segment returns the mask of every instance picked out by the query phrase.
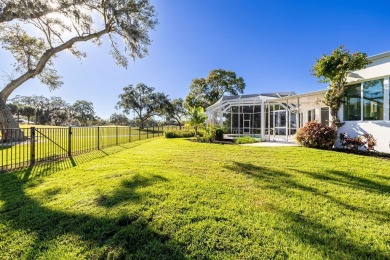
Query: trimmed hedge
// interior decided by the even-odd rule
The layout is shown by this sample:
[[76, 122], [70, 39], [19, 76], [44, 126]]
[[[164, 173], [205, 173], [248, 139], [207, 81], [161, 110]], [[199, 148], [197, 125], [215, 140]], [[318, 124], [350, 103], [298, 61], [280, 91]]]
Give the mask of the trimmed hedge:
[[[175, 130], [173, 131], [166, 131], [164, 132], [164, 136], [167, 138], [188, 138], [196, 136], [194, 131], [183, 131]], [[203, 136], [203, 132], [199, 131], [198, 132], [199, 136]]]
[[313, 122], [308, 122], [305, 126], [298, 130], [296, 135], [296, 139], [299, 144], [305, 147], [311, 148], [330, 149], [332, 148], [337, 138], [337, 131], [330, 127], [318, 122], [312, 121]]

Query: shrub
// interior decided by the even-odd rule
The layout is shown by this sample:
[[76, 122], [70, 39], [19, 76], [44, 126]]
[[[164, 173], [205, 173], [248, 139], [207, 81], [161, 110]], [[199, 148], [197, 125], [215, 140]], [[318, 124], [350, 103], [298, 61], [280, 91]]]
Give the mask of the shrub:
[[234, 142], [238, 144], [242, 144], [253, 143], [260, 141], [259, 140], [253, 137], [248, 136], [244, 136], [242, 137], [234, 138]]
[[224, 139], [223, 138], [224, 130], [221, 128], [217, 128], [213, 126], [208, 126], [203, 133], [203, 135], [199, 134], [199, 137], [196, 139], [200, 142], [207, 142], [211, 143], [216, 141], [216, 140], [220, 141]]
[[209, 128], [206, 128], [204, 133], [203, 136], [199, 136], [197, 137], [197, 141], [202, 142], [206, 142], [211, 143], [215, 141], [216, 132], [216, 128], [212, 127], [207, 127]]
[[195, 132], [193, 131], [165, 131], [164, 134], [165, 137], [168, 138], [186, 138], [193, 137], [195, 136]]
[[375, 150], [375, 148], [374, 148], [377, 144], [377, 140], [374, 138], [372, 134], [364, 134], [363, 136], [366, 140], [367, 151], [368, 150]]
[[347, 133], [340, 133], [340, 140], [343, 147], [352, 150], [357, 150], [361, 147], [365, 146], [365, 144], [368, 151], [373, 150], [377, 143], [376, 139], [374, 138], [372, 134], [365, 134], [361, 136], [355, 137], [348, 137]]
[[296, 135], [296, 139], [299, 144], [305, 147], [313, 148], [328, 149], [332, 148], [337, 138], [337, 134], [336, 130], [330, 127], [318, 122], [312, 121], [313, 122], [308, 122], [305, 126], [298, 130]]
[[357, 150], [361, 147], [365, 145], [365, 143], [362, 139], [361, 137], [347, 137], [349, 136], [345, 133], [340, 133], [340, 135], [339, 135], [341, 143], [343, 147], [352, 150]]
[[215, 138], [216, 140], [221, 141], [224, 139], [224, 130], [221, 128], [217, 128], [215, 132]]

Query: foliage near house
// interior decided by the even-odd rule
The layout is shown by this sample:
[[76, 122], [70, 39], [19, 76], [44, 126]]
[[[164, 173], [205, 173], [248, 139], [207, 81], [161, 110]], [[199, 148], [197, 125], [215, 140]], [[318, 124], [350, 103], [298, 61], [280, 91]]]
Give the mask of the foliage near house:
[[341, 46], [333, 51], [331, 55], [323, 55], [320, 59], [316, 59], [316, 63], [313, 67], [313, 75], [320, 79], [320, 82], [329, 83], [330, 84], [326, 93], [323, 101], [325, 105], [329, 106], [332, 118], [332, 126], [337, 128], [341, 123], [337, 117], [337, 113], [343, 101], [347, 82], [347, 76], [353, 71], [362, 69], [371, 63], [366, 54], [360, 52], [356, 52], [352, 54], [342, 46]]
[[375, 150], [375, 146], [377, 145], [377, 142], [373, 135], [367, 133], [360, 136], [353, 137], [349, 137], [346, 133], [340, 133], [339, 137], [342, 147], [345, 148], [356, 151], [360, 148], [364, 146], [365, 146], [368, 151], [372, 151]]
[[242, 136], [244, 137], [239, 137], [234, 139], [234, 142], [238, 144], [245, 144], [258, 142], [258, 140], [256, 138], [248, 136]]
[[298, 130], [296, 134], [296, 139], [299, 144], [305, 147], [311, 148], [330, 149], [332, 148], [337, 138], [337, 131], [333, 128], [323, 124], [315, 121], [309, 122], [303, 127]]
[[306, 149], [298, 147], [257, 147], [225, 146], [192, 142], [187, 140], [158, 138], [124, 145], [129, 148], [116, 154], [72, 167], [92, 157], [100, 157], [110, 150], [100, 151], [57, 164], [33, 168], [25, 172], [0, 175], [0, 245], [2, 259], [26, 258], [39, 259], [97, 259], [101, 258], [160, 259], [246, 259], [250, 258], [281, 259], [293, 258], [300, 259], [390, 259], [389, 243], [390, 231], [390, 165], [386, 160], [323, 150]]

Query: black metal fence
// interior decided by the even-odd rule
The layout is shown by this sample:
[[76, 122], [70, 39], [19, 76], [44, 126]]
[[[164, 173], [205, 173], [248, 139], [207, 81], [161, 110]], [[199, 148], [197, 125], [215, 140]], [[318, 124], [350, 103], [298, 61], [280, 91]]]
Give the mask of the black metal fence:
[[[37, 163], [56, 160], [60, 160], [91, 151], [140, 140], [162, 136], [164, 131], [177, 130], [181, 129], [177, 126], [159, 126], [141, 129], [132, 127], [124, 127], [120, 126], [114, 127], [58, 127], [36, 128], [36, 127], [17, 129], [5, 129], [0, 134], [0, 166], [0, 172], [3, 172], [28, 167]], [[2, 135], [15, 136], [21, 130], [23, 134], [23, 140], [19, 141], [9, 141]], [[188, 130], [188, 127], [182, 127], [181, 130]]]

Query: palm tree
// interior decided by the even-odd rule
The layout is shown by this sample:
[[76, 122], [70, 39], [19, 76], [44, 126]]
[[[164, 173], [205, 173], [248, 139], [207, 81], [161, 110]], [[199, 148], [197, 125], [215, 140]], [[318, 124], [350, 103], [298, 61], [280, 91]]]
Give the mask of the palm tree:
[[198, 134], [198, 127], [204, 124], [204, 123], [207, 118], [207, 117], [204, 113], [204, 109], [201, 107], [194, 107], [190, 109], [188, 113], [189, 124], [193, 127], [195, 132], [195, 136], [199, 135]]

